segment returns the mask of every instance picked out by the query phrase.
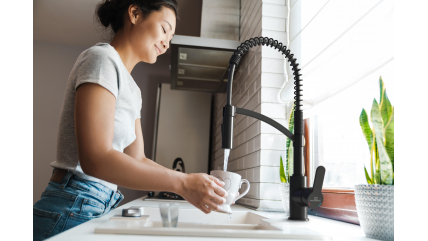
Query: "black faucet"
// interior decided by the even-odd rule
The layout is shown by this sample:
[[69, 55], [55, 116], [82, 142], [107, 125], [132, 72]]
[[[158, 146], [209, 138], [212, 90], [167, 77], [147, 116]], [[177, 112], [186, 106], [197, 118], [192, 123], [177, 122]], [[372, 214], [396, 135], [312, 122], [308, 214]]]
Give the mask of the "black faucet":
[[[321, 191], [325, 173], [325, 167], [319, 166], [316, 171], [313, 188], [307, 188], [306, 178], [303, 172], [303, 149], [304, 145], [303, 126], [303, 112], [301, 109], [301, 95], [302, 88], [298, 66], [295, 59], [286, 46], [274, 39], [265, 37], [255, 37], [245, 41], [239, 46], [232, 56], [229, 62], [229, 71], [227, 89], [227, 102], [223, 109], [223, 122], [221, 126], [222, 140], [222, 149], [233, 149], [233, 121], [235, 114], [240, 114], [252, 117], [267, 123], [280, 131], [293, 141], [294, 165], [294, 170], [293, 174], [290, 178], [290, 220], [299, 220], [308, 221], [307, 214], [307, 208], [316, 209], [322, 204], [323, 198]], [[233, 76], [234, 72], [240, 61], [241, 57], [252, 47], [261, 45], [273, 47], [286, 56], [292, 67], [294, 76], [295, 91], [294, 130], [294, 134], [277, 122], [270, 118], [256, 112], [236, 107], [231, 105]]]

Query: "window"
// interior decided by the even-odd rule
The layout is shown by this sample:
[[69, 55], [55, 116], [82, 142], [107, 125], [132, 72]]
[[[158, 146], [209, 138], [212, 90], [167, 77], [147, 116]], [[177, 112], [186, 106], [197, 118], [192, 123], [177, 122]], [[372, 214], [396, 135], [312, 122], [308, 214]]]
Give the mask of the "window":
[[[353, 193], [354, 184], [367, 184], [364, 173], [364, 165], [369, 171], [370, 165], [370, 153], [359, 123], [359, 117], [363, 107], [369, 115], [374, 98], [379, 102], [379, 77], [381, 76], [385, 84], [387, 94], [394, 107], [393, 44], [393, 17], [394, 7], [392, 0], [367, 1], [341, 0], [290, 0], [289, 47], [296, 58], [302, 73], [304, 116], [305, 120], [306, 152], [307, 170], [309, 183], [311, 187], [316, 168], [322, 164], [326, 169], [323, 189], [325, 202], [317, 212], [321, 215], [354, 223], [359, 223], [352, 215], [356, 215]], [[285, 100], [290, 99], [290, 92], [283, 92], [281, 98]], [[288, 81], [284, 89], [290, 89], [290, 85], [294, 85], [293, 81]], [[293, 80], [292, 71], [287, 71], [288, 79]], [[337, 213], [333, 214], [332, 209], [336, 209]]]

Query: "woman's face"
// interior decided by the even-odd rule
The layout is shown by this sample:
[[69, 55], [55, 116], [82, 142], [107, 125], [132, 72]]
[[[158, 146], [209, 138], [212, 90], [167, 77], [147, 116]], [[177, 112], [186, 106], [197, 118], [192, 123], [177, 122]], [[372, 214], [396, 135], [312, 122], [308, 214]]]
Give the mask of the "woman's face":
[[140, 14], [136, 19], [132, 19], [135, 15], [131, 14], [131, 22], [134, 20], [130, 33], [130, 39], [133, 50], [136, 54], [140, 61], [148, 63], [155, 63], [158, 56], [165, 53], [170, 46], [170, 42], [175, 32], [176, 24], [176, 17], [174, 11], [163, 6], [160, 11], [153, 11], [144, 21]]

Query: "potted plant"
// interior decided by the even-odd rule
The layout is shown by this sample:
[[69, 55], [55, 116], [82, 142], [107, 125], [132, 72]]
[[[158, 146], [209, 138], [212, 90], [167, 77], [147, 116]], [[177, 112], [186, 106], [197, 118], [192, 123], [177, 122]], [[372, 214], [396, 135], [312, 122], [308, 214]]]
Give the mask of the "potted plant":
[[379, 78], [380, 92], [380, 100], [379, 104], [374, 98], [370, 116], [372, 127], [370, 127], [367, 112], [363, 109], [359, 118], [360, 125], [364, 136], [368, 144], [371, 158], [370, 163], [370, 176], [365, 166], [364, 167], [365, 176], [368, 184], [355, 185], [355, 199], [357, 212], [361, 226], [366, 236], [370, 238], [385, 240], [394, 240], [394, 108], [389, 101], [382, 77]]
[[282, 158], [282, 156], [280, 156], [280, 192], [282, 203], [286, 216], [289, 216], [289, 188], [290, 190], [289, 181], [289, 176], [285, 174], [284, 169]]
[[[286, 150], [285, 169], [283, 163], [282, 156], [280, 156], [280, 191], [283, 207], [287, 217], [288, 215], [289, 217], [289, 193], [290, 185], [289, 187], [290, 176], [292, 175], [293, 169], [293, 147], [289, 138], [287, 138], [286, 145]], [[294, 104], [290, 114], [288, 126], [288, 130], [293, 133], [294, 133]]]

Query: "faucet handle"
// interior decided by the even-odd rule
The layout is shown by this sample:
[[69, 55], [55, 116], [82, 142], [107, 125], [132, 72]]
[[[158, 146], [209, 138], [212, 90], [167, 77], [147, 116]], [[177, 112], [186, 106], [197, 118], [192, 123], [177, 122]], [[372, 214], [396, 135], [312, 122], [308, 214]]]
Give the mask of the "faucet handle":
[[323, 183], [325, 174], [325, 168], [323, 166], [319, 166], [316, 171], [314, 179], [313, 188], [313, 192], [317, 192], [321, 193]]
[[313, 188], [304, 189], [301, 194], [303, 203], [307, 205], [309, 208], [314, 209], [318, 208], [322, 204], [323, 200], [322, 190], [323, 180], [324, 182], [325, 169], [323, 166], [319, 166], [316, 171], [314, 181]]

